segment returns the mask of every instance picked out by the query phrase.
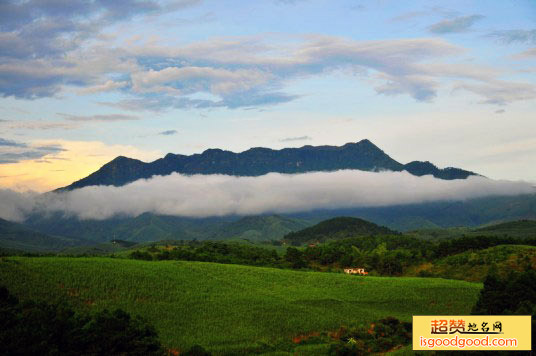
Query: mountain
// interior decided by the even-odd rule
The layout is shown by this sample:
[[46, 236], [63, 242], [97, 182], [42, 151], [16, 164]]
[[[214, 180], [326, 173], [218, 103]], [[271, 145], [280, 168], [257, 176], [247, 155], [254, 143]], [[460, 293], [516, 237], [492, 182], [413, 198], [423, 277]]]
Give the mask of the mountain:
[[419, 175], [431, 174], [440, 179], [464, 179], [475, 173], [455, 168], [440, 169], [429, 162], [414, 162], [404, 165], [394, 160], [367, 139], [354, 143], [348, 143], [342, 146], [304, 146], [300, 148], [287, 148], [278, 150], [256, 147], [240, 153], [236, 153], [219, 149], [209, 149], [200, 154], [194, 154], [190, 156], [169, 153], [164, 157], [148, 163], [138, 160], [120, 156], [106, 164], [97, 171], [86, 177], [58, 190], [70, 190], [93, 185], [106, 185], [121, 186], [142, 178], [149, 178], [154, 175], [168, 175], [174, 172], [186, 174], [222, 174], [240, 176], [260, 176], [271, 172], [288, 173], [300, 173], [316, 171], [333, 171], [343, 169], [353, 169], [367, 171], [378, 171], [382, 170], [399, 171], [406, 170], [412, 174]]
[[480, 228], [475, 230], [475, 233], [483, 233], [503, 236], [522, 237], [532, 237], [536, 238], [536, 220], [527, 220], [525, 219], [523, 220], [506, 222], [487, 226]]
[[[425, 228], [436, 229], [464, 226], [470, 228], [478, 228], [484, 225], [522, 219], [536, 220], [536, 193], [516, 196], [490, 197], [457, 201], [447, 201], [394, 206], [320, 210], [273, 216], [268, 215], [242, 217], [236, 216], [205, 218], [189, 218], [145, 213], [136, 217], [119, 217], [103, 220], [80, 220], [75, 217], [68, 217], [58, 214], [45, 216], [41, 215], [30, 216], [24, 223], [28, 230], [37, 231], [45, 235], [62, 236], [75, 241], [83, 240], [95, 243], [107, 242], [116, 239], [138, 242], [157, 241], [167, 239], [179, 240], [234, 239], [248, 239], [255, 241], [279, 239], [289, 232], [300, 230], [321, 221], [342, 216], [357, 217], [399, 231], [407, 231]], [[532, 227], [533, 222], [528, 222], [521, 225], [494, 228], [497, 234], [511, 233], [518, 230], [526, 234]]]
[[231, 219], [235, 220], [238, 218], [189, 218], [145, 213], [135, 217], [119, 217], [103, 220], [81, 220], [76, 217], [68, 217], [58, 214], [46, 216], [38, 215], [30, 216], [25, 222], [26, 226], [44, 233], [72, 238], [81, 238], [95, 242], [106, 242], [118, 239], [127, 241], [140, 242], [155, 241], [168, 239], [175, 240], [207, 239], [224, 224]]
[[102, 243], [117, 239], [134, 242], [144, 242], [166, 240], [248, 239], [252, 241], [278, 240], [291, 231], [297, 231], [313, 224], [311, 221], [274, 215], [252, 216], [241, 217], [189, 218], [145, 213], [135, 217], [120, 217], [103, 220], [80, 220], [75, 217], [65, 217], [60, 214], [49, 216], [34, 215], [25, 221], [25, 225], [32, 229], [48, 234], [73, 238], [80, 238], [97, 243]]
[[464, 179], [471, 175], [478, 175], [473, 172], [466, 171], [458, 168], [450, 167], [440, 169], [430, 162], [428, 161], [423, 162], [419, 161], [413, 161], [403, 166], [405, 170], [412, 174], [417, 176], [430, 175], [430, 174], [437, 178], [447, 180], [460, 179]]
[[68, 247], [78, 246], [89, 243], [89, 242], [76, 239], [52, 236], [44, 234], [28, 228], [20, 224], [0, 219], [0, 248], [14, 250], [18, 250], [32, 252], [58, 251]]
[[439, 227], [443, 228], [463, 226], [476, 228], [483, 225], [523, 219], [536, 220], [536, 194], [525, 194], [514, 196], [492, 196], [461, 201], [443, 201], [414, 204], [379, 207], [350, 208], [346, 209], [324, 210], [296, 213], [289, 215], [295, 218], [320, 221], [337, 216], [355, 216], [400, 231]]
[[284, 240], [296, 245], [302, 244], [308, 242], [322, 242], [333, 239], [341, 239], [350, 237], [361, 236], [385, 234], [398, 234], [398, 233], [385, 227], [377, 225], [371, 222], [359, 218], [349, 217], [338, 217], [323, 221], [315, 225], [296, 232], [292, 232], [284, 236]]
[[223, 226], [210, 238], [219, 239], [245, 239], [253, 241], [279, 240], [288, 233], [300, 230], [312, 225], [310, 221], [274, 215], [268, 215], [266, 216], [249, 216]]

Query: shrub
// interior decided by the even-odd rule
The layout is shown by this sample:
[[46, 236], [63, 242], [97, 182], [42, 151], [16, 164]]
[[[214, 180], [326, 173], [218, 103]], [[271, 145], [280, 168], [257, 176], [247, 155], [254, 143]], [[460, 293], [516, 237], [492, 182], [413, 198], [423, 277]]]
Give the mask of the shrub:
[[138, 355], [164, 355], [163, 351], [154, 328], [143, 319], [138, 317], [134, 318], [122, 310], [110, 312], [106, 310], [98, 313], [93, 316], [79, 315], [63, 305], [31, 302], [20, 303], [18, 299], [10, 294], [5, 287], [0, 287], [0, 354], [5, 355]]

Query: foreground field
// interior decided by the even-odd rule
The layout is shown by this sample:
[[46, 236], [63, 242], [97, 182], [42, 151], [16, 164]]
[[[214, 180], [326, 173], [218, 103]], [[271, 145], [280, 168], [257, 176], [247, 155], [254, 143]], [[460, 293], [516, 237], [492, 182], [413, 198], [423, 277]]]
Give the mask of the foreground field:
[[356, 277], [333, 273], [303, 272], [266, 268], [196, 262], [169, 261], [151, 262], [124, 259], [48, 257], [36, 258], [14, 257], [0, 259], [0, 282], [20, 298], [52, 301], [65, 300], [80, 309], [96, 310], [121, 308], [132, 314], [144, 316], [154, 324], [164, 345], [169, 348], [182, 349], [198, 344], [218, 353], [231, 353], [240, 351], [257, 352], [273, 350], [272, 346], [290, 343], [294, 336], [311, 332], [335, 330], [344, 325], [350, 326], [364, 324], [389, 315], [410, 322], [412, 314], [468, 314], [476, 299], [482, 284], [440, 279], [417, 278]]

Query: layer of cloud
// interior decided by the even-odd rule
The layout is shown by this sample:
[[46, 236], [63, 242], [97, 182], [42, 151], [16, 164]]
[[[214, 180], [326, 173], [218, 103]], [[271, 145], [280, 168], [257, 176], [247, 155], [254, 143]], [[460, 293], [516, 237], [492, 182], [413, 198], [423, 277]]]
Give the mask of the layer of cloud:
[[536, 97], [536, 88], [532, 85], [524, 83], [510, 82], [495, 80], [496, 81], [491, 80], [487, 82], [474, 84], [472, 83], [461, 83], [456, 85], [454, 89], [463, 89], [474, 93], [486, 99], [480, 102], [486, 104], [505, 105], [514, 101], [528, 100]]
[[126, 81], [118, 81], [118, 82], [110, 80], [107, 80], [105, 83], [87, 87], [88, 88], [83, 88], [78, 91], [79, 94], [94, 94], [96, 93], [112, 91], [118, 89], [128, 86], [128, 82]]
[[110, 1], [103, 0], [89, 1], [82, 0], [58, 1], [49, 1], [31, 0], [25, 1], [7, 0], [0, 3], [0, 56], [19, 58], [25, 58], [60, 57], [67, 51], [79, 48], [85, 41], [94, 37], [99, 33], [101, 28], [118, 22], [127, 20], [138, 15], [152, 15], [180, 9], [200, 2], [200, 0], [182, 0], [164, 1], [144, 0], [140, 1], [134, 0]]
[[300, 136], [296, 137], [290, 137], [284, 138], [279, 140], [279, 142], [290, 142], [303, 141], [312, 140], [312, 138], [308, 136]]
[[518, 29], [514, 30], [510, 30], [496, 31], [489, 34], [488, 36], [494, 38], [500, 42], [508, 44], [515, 43], [519, 43], [536, 44], [536, 29], [528, 30], [523, 30]]
[[536, 57], [536, 48], [532, 48], [515, 55], [514, 58], [517, 59], [534, 59], [532, 58]]
[[478, 21], [485, 17], [481, 15], [471, 15], [469, 16], [462, 16], [451, 19], [446, 19], [432, 25], [428, 27], [428, 30], [433, 33], [440, 34], [455, 33], [466, 32]]
[[46, 121], [31, 120], [31, 121], [4, 120], [2, 124], [3, 128], [13, 129], [36, 130], [55, 130], [59, 129], [66, 130], [70, 130], [75, 129], [80, 127], [79, 123], [68, 122]]
[[28, 145], [28, 144], [11, 140], [0, 138], [0, 164], [16, 163], [23, 160], [38, 159], [64, 151], [64, 149], [60, 146], [55, 144], [45, 145]]
[[139, 120], [139, 117], [133, 115], [117, 114], [109, 114], [85, 115], [87, 116], [80, 115], [62, 114], [58, 114], [64, 118], [69, 121], [82, 122], [103, 122], [122, 121]]
[[[127, 0], [116, 2], [75, 0], [62, 8], [55, 2], [7, 1], [0, 8], [0, 69], [0, 96], [30, 99], [58, 95], [66, 90], [89, 95], [119, 90], [124, 96], [118, 101], [104, 103], [107, 105], [132, 111], [160, 111], [169, 109], [248, 108], [283, 104], [301, 98], [300, 93], [288, 93], [284, 90], [295, 80], [345, 71], [383, 95], [407, 95], [421, 102], [431, 102], [453, 77], [465, 82], [457, 88], [473, 88], [477, 86], [490, 86], [489, 82], [500, 80], [498, 70], [486, 76], [471, 74], [482, 72], [479, 64], [453, 65], [452, 58], [465, 53], [465, 49], [438, 38], [400, 39], [361, 41], [339, 37], [318, 35], [286, 36], [271, 34], [237, 37], [212, 38], [188, 44], [166, 43], [157, 38], [120, 41], [119, 37], [100, 36], [102, 29], [137, 16], [158, 16], [170, 11], [198, 4], [199, 0], [180, 0], [163, 2], [152, 0], [139, 1]], [[472, 15], [450, 18], [428, 27], [432, 33], [466, 32], [482, 15]], [[495, 103], [497, 98], [488, 96], [489, 90], [469, 90], [483, 97], [482, 103]], [[531, 99], [535, 96], [514, 94], [501, 96], [509, 102]], [[431, 70], [445, 68], [450, 66], [449, 71]], [[515, 92], [519, 88], [507, 84]], [[445, 10], [433, 9], [441, 14]], [[531, 83], [521, 84], [533, 87]]]
[[0, 138], [0, 146], [9, 147], [26, 147], [26, 145], [22, 143], [16, 142], [15, 141], [6, 139]]
[[[61, 91], [64, 85], [83, 85], [82, 93], [92, 93], [120, 88], [126, 83], [111, 82], [98, 75], [103, 69], [103, 64], [109, 67], [105, 71], [111, 70], [106, 61], [95, 61], [95, 55], [102, 58], [102, 51], [97, 47], [89, 47], [99, 36], [104, 28], [120, 22], [127, 21], [137, 16], [151, 16], [178, 10], [198, 3], [202, 0], [175, 0], [165, 1], [147, 0], [97, 1], [72, 0], [67, 2], [31, 0], [26, 1], [9, 0], [0, 2], [0, 70], [0, 95], [31, 99], [41, 97], [52, 96]], [[109, 63], [124, 61], [120, 59], [112, 60], [108, 58]], [[94, 63], [88, 67], [86, 63]]]
[[136, 216], [145, 212], [160, 214], [195, 217], [220, 216], [235, 214], [246, 215], [268, 213], [284, 213], [323, 209], [395, 205], [447, 200], [462, 200], [492, 195], [515, 195], [535, 192], [535, 188], [528, 183], [505, 181], [496, 181], [476, 176], [463, 180], [442, 180], [429, 176], [417, 177], [405, 172], [382, 172], [378, 173], [350, 170], [333, 172], [320, 172], [290, 175], [273, 173], [258, 177], [238, 177], [222, 175], [197, 175], [189, 176], [174, 174], [136, 181], [123, 187], [103, 186], [93, 186], [62, 193], [48, 193], [44, 195], [18, 194], [6, 190], [0, 191], [0, 217], [12, 220], [20, 220], [30, 212], [60, 212], [83, 219], [106, 219], [117, 215]]
[[[156, 105], [145, 105], [146, 108], [165, 107], [201, 107], [224, 106], [231, 108], [279, 104], [293, 100], [299, 96], [285, 94], [279, 90], [287, 81], [344, 69], [356, 74], [356, 79], [370, 72], [381, 85], [376, 88], [379, 93], [386, 93], [392, 87], [391, 93], [408, 94], [416, 99], [425, 101], [434, 96], [435, 89], [429, 85], [434, 80], [422, 75], [416, 64], [429, 60], [462, 53], [462, 49], [439, 39], [410, 39], [375, 41], [357, 41], [331, 36], [310, 35], [296, 38], [294, 42], [276, 46], [266, 43], [262, 37], [214, 39], [177, 48], [146, 46], [131, 49], [140, 58], [148, 58], [154, 62], [158, 57], [158, 63], [175, 62], [191, 63], [186, 67], [168, 66], [157, 71], [150, 70], [136, 74], [133, 87], [140, 92], [157, 92], [168, 98], [156, 100], [152, 96], [147, 100]], [[207, 92], [221, 98], [221, 100], [190, 100], [186, 95]], [[142, 105], [136, 105], [132, 107], [136, 110]]]
[[176, 130], [164, 130], [166, 131], [159, 132], [158, 135], [160, 135], [169, 136], [178, 134], [178, 131]]

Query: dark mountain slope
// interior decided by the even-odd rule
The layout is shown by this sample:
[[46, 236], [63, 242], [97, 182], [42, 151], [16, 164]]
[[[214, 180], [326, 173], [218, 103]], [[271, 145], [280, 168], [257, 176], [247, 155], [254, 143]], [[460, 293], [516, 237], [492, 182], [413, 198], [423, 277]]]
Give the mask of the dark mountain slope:
[[528, 220], [524, 219], [524, 220], [513, 221], [496, 224], [477, 229], [473, 232], [478, 233], [485, 233], [489, 234], [505, 236], [522, 237], [536, 237], [536, 220]]
[[120, 186], [142, 178], [149, 178], [154, 175], [166, 175], [176, 172], [187, 174], [222, 174], [240, 176], [260, 176], [271, 172], [288, 173], [301, 173], [315, 171], [333, 171], [343, 169], [354, 169], [366, 171], [376, 171], [383, 170], [398, 171], [407, 170], [411, 173], [418, 175], [431, 174], [442, 179], [463, 179], [474, 173], [459, 169], [449, 168], [442, 171], [428, 162], [413, 162], [405, 166], [393, 159], [368, 140], [363, 140], [356, 143], [348, 143], [342, 146], [304, 146], [300, 148], [287, 148], [279, 150], [274, 150], [266, 148], [252, 148], [246, 151], [238, 153], [216, 149], [209, 149], [200, 154], [196, 154], [189, 156], [172, 154], [168, 154], [163, 158], [147, 163], [141, 161], [120, 156], [106, 164], [96, 172], [59, 190], [70, 190], [92, 185], [107, 185]]
[[262, 216], [249, 216], [222, 226], [220, 230], [215, 231], [211, 238], [216, 239], [246, 239], [254, 241], [279, 240], [288, 233], [300, 230], [313, 224], [309, 221], [274, 215], [264, 215]]
[[410, 173], [417, 176], [430, 175], [430, 174], [437, 178], [446, 180], [459, 179], [464, 179], [472, 175], [477, 175], [476, 173], [452, 167], [448, 167], [443, 169], [440, 169], [430, 162], [428, 161], [423, 162], [419, 161], [414, 161], [405, 165], [404, 169]]
[[351, 217], [337, 217], [319, 223], [315, 225], [296, 232], [292, 232], [284, 236], [284, 240], [294, 244], [300, 244], [308, 242], [322, 242], [331, 239], [341, 239], [351, 237], [372, 235], [385, 234], [396, 234], [398, 233], [387, 228], [362, 219]]
[[493, 196], [462, 201], [444, 201], [416, 204], [380, 207], [321, 210], [290, 214], [293, 217], [309, 220], [324, 220], [336, 216], [355, 216], [401, 231], [413, 230], [425, 227], [453, 227], [457, 226], [478, 227], [487, 224], [521, 219], [536, 220], [536, 194], [525, 194], [514, 196]]
[[135, 217], [119, 217], [103, 220], [80, 220], [75, 217], [68, 217], [58, 214], [51, 216], [44, 216], [36, 215], [32, 216], [25, 221], [25, 225], [33, 229], [49, 234], [71, 237], [78, 237], [96, 242], [105, 242], [116, 239], [139, 242], [155, 241], [167, 239], [187, 240], [208, 238], [226, 222], [227, 218], [206, 218], [200, 219], [159, 215], [145, 213]]
[[77, 239], [73, 239], [61, 237], [51, 236], [30, 229], [20, 224], [0, 219], [0, 248], [35, 252], [56, 251], [69, 247], [77, 246], [90, 243], [88, 241], [84, 241]]
[[291, 231], [297, 231], [313, 224], [309, 221], [274, 215], [239, 217], [192, 218], [158, 215], [145, 213], [135, 217], [120, 217], [103, 220], [80, 220], [75, 217], [66, 217], [59, 214], [52, 216], [32, 216], [24, 223], [29, 227], [47, 234], [66, 236], [74, 238], [78, 237], [95, 242], [105, 242], [116, 239], [137, 242], [144, 242], [164, 240], [175, 240], [238, 239], [248, 239], [252, 241], [278, 240]]

